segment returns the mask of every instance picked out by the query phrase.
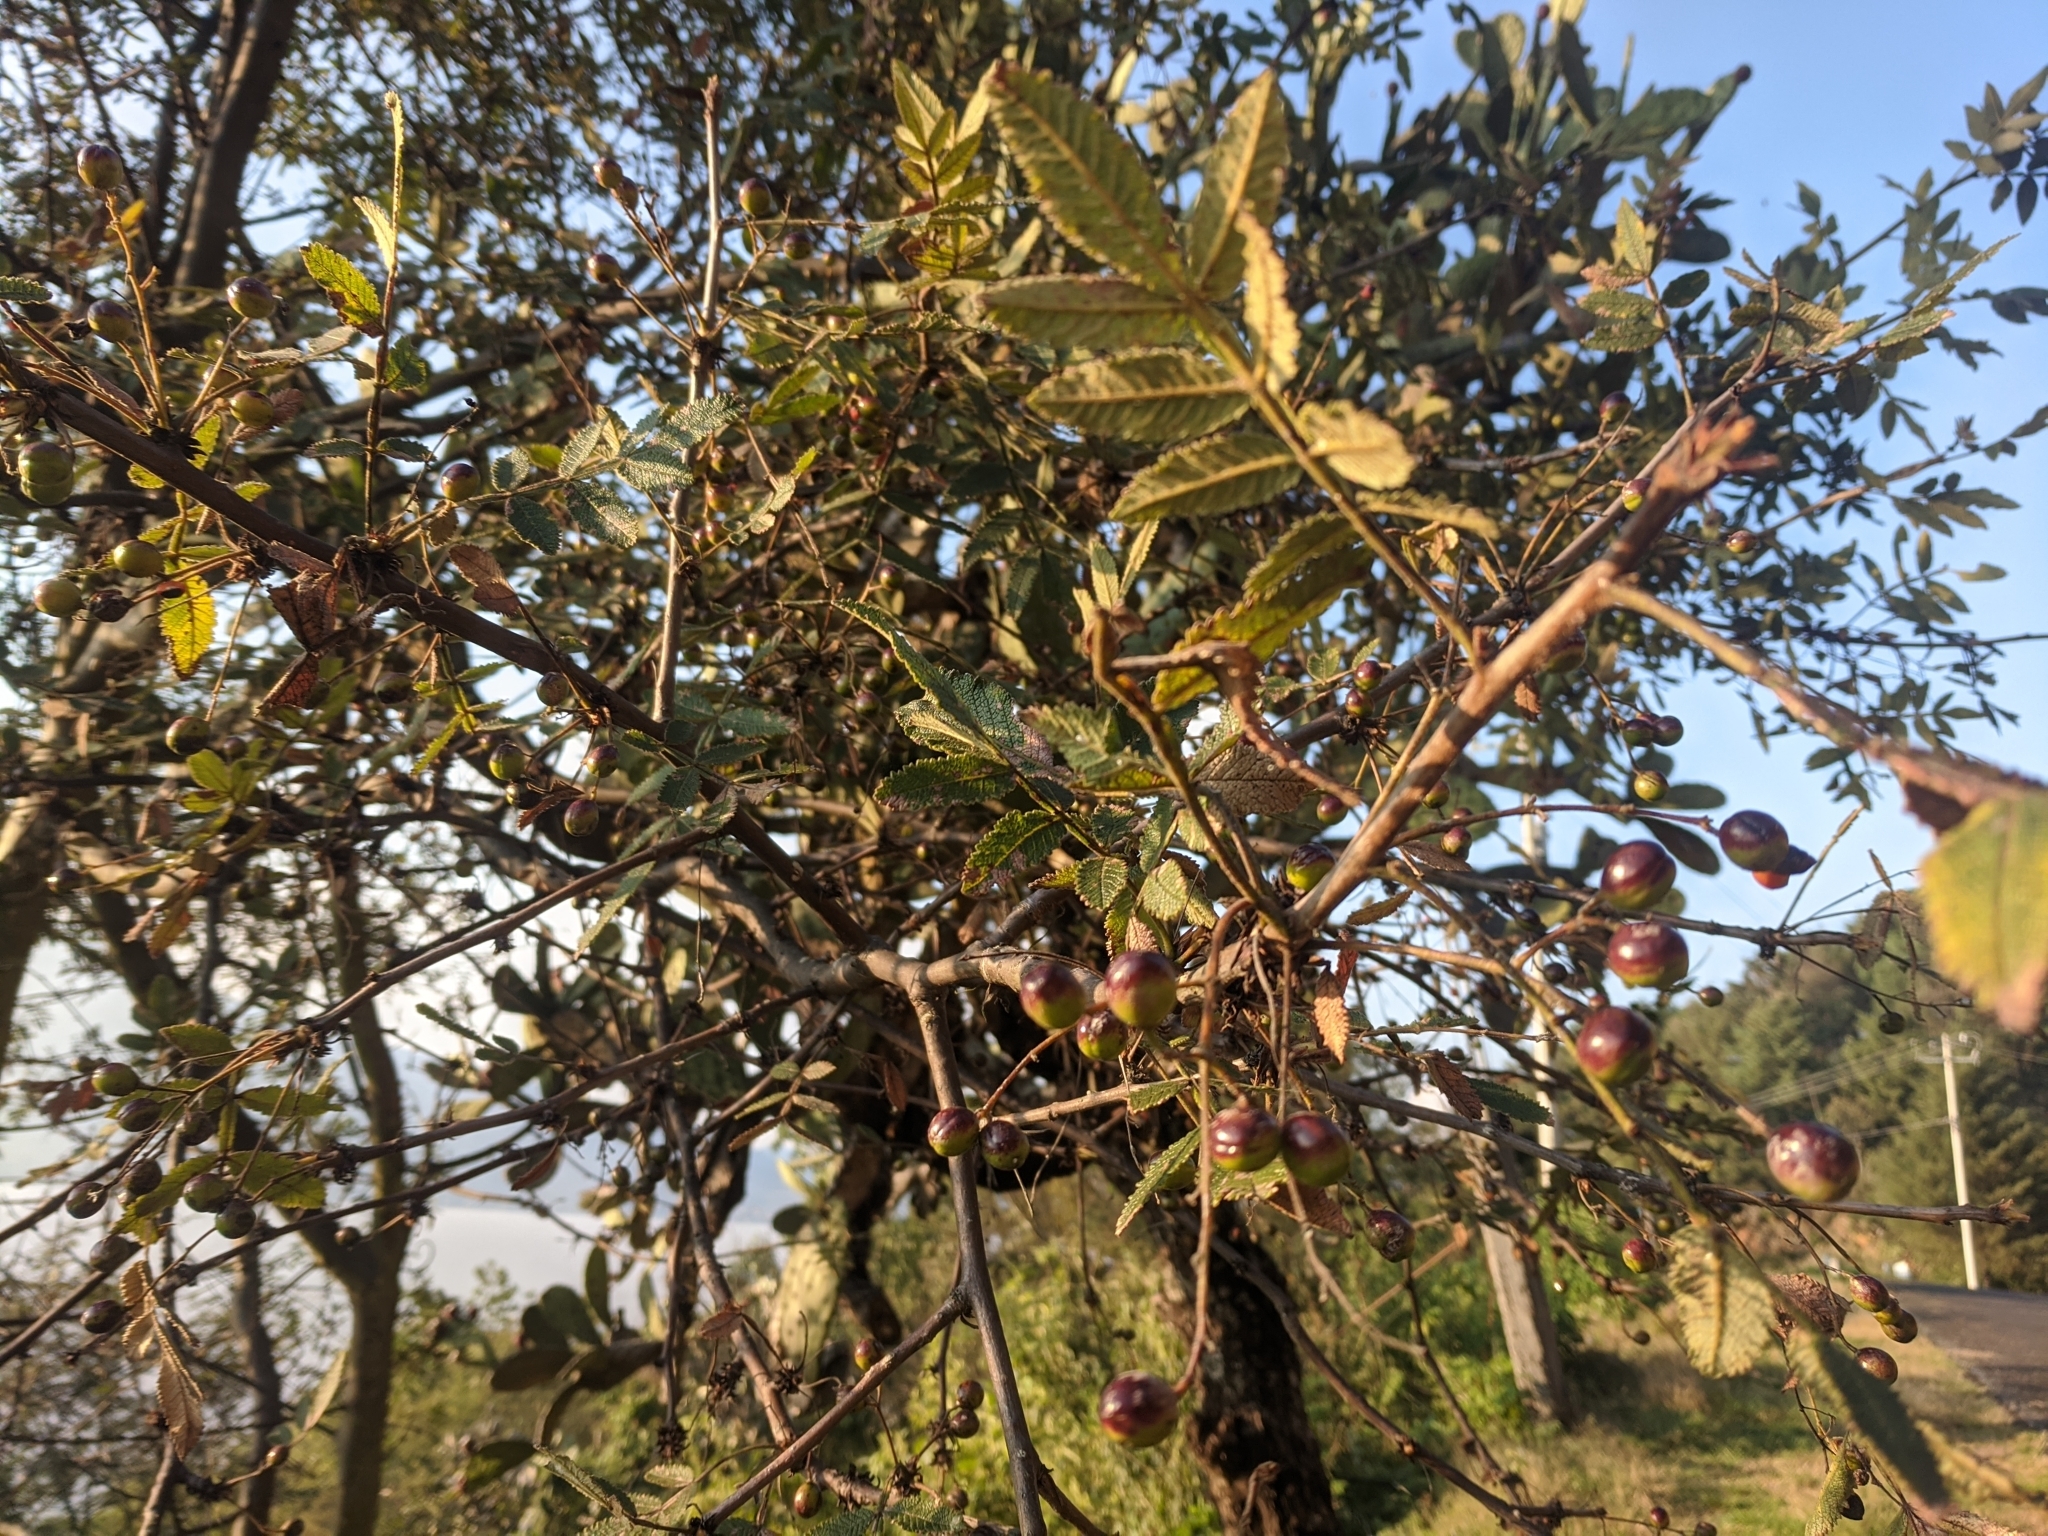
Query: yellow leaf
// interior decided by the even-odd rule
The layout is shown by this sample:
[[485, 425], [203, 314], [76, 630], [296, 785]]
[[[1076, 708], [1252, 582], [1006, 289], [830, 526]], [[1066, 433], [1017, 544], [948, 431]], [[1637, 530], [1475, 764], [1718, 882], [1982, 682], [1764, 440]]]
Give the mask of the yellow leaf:
[[202, 576], [192, 575], [184, 578], [181, 590], [163, 598], [157, 617], [174, 668], [180, 678], [189, 678], [212, 643], [216, 618], [215, 606], [208, 586]]
[[2035, 791], [1979, 804], [1962, 823], [1946, 834], [1921, 865], [1922, 890], [1937, 965], [1950, 979], [1990, 1004], [2005, 1028], [2026, 1034], [2038, 1029], [2048, 977], [2048, 792]]
[[1287, 297], [1287, 272], [1266, 228], [1248, 208], [1238, 213], [1237, 226], [1242, 239], [1246, 278], [1244, 318], [1256, 344], [1254, 361], [1275, 393], [1284, 390], [1295, 374], [1300, 341], [1299, 324]]
[[1394, 490], [1407, 484], [1415, 464], [1398, 431], [1380, 418], [1347, 401], [1305, 407], [1301, 418], [1310, 438], [1310, 451], [1338, 474], [1371, 490]]

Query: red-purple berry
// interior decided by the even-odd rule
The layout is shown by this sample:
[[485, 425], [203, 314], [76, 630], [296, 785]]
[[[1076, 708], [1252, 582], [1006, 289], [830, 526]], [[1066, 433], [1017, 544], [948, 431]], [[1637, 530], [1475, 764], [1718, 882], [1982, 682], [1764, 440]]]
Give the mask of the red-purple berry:
[[1607, 952], [1608, 965], [1618, 978], [1631, 987], [1668, 988], [1684, 977], [1689, 966], [1689, 950], [1681, 934], [1668, 923], [1655, 919], [1620, 925], [1611, 936]]
[[1282, 1140], [1281, 1127], [1270, 1113], [1255, 1104], [1242, 1103], [1215, 1115], [1209, 1129], [1209, 1148], [1213, 1164], [1229, 1172], [1250, 1172], [1267, 1166], [1280, 1151]]
[[1126, 950], [1110, 964], [1101, 989], [1103, 1004], [1123, 1022], [1139, 1030], [1153, 1028], [1174, 1010], [1177, 1002], [1177, 976], [1172, 963], [1157, 950]]
[[1300, 1184], [1312, 1187], [1326, 1187], [1340, 1182], [1350, 1171], [1352, 1148], [1342, 1132], [1327, 1116], [1311, 1112], [1298, 1112], [1288, 1117], [1281, 1127], [1281, 1154], [1288, 1169]]
[[1773, 1179], [1790, 1194], [1799, 1199], [1823, 1202], [1841, 1201], [1854, 1187], [1861, 1173], [1860, 1155], [1853, 1142], [1834, 1127], [1802, 1120], [1782, 1126], [1772, 1132], [1766, 1144], [1766, 1164]]
[[931, 1149], [940, 1156], [950, 1158], [963, 1155], [975, 1145], [980, 1135], [980, 1125], [973, 1112], [964, 1108], [954, 1107], [939, 1110], [928, 1123], [926, 1138]]
[[1178, 1399], [1171, 1384], [1151, 1373], [1129, 1372], [1115, 1377], [1102, 1391], [1097, 1404], [1098, 1424], [1114, 1442], [1136, 1448], [1157, 1445], [1170, 1435], [1177, 1417]]
[[1026, 968], [1018, 987], [1019, 1003], [1026, 1015], [1043, 1030], [1051, 1034], [1067, 1028], [1081, 1015], [1087, 1004], [1087, 989], [1069, 968], [1054, 962], [1039, 961]]
[[1676, 878], [1677, 868], [1673, 859], [1660, 844], [1649, 840], [1638, 840], [1622, 844], [1613, 850], [1604, 865], [1600, 887], [1601, 895], [1609, 904], [1623, 910], [1643, 911], [1651, 909], [1668, 894]]
[[1641, 1078], [1653, 1063], [1656, 1043], [1655, 1034], [1648, 1021], [1633, 1009], [1603, 1006], [1590, 1012], [1575, 1041], [1575, 1053], [1581, 1067], [1591, 1079], [1611, 1087], [1620, 1087]]

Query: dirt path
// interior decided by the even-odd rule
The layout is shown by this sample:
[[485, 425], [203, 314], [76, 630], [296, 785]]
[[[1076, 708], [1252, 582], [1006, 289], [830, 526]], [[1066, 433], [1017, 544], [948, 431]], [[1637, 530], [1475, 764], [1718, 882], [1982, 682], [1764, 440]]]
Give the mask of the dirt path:
[[1958, 1366], [2026, 1428], [2048, 1429], [2048, 1296], [1918, 1285], [1899, 1285], [1893, 1287], [1921, 1324], [1922, 1336], [1952, 1358]]

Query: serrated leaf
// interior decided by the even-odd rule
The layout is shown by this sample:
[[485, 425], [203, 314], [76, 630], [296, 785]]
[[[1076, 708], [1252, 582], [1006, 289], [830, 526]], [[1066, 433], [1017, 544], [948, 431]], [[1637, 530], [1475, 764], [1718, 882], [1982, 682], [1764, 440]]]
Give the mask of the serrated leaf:
[[193, 1022], [164, 1027], [158, 1032], [188, 1058], [200, 1059], [229, 1054], [234, 1050], [232, 1037], [214, 1026]]
[[1663, 335], [1661, 328], [1652, 320], [1623, 320], [1600, 325], [1584, 338], [1584, 344], [1592, 349], [1613, 352], [1629, 352], [1645, 350], [1655, 346]]
[[1106, 356], [1066, 369], [1042, 383], [1027, 399], [1040, 414], [1093, 435], [1137, 442], [1173, 442], [1215, 431], [1243, 413], [1250, 401], [1222, 365], [1184, 350], [1151, 350]]
[[1272, 594], [1306, 564], [1353, 551], [1359, 543], [1357, 532], [1347, 518], [1337, 513], [1319, 513], [1292, 524], [1258, 564], [1246, 576], [1243, 589], [1246, 596], [1254, 599]]
[[[1235, 640], [1247, 646], [1261, 661], [1271, 657], [1296, 631], [1322, 614], [1359, 576], [1359, 564], [1355, 558], [1328, 557], [1301, 567], [1287, 580], [1191, 627], [1182, 638], [1185, 645], [1208, 639]], [[1163, 672], [1153, 686], [1154, 707], [1167, 710], [1193, 699], [1213, 686], [1210, 674], [1203, 668], [1187, 667]]]
[[1145, 287], [1163, 294], [1176, 293], [1181, 279], [1179, 254], [1150, 176], [1134, 149], [1093, 106], [1062, 84], [1014, 65], [997, 65], [990, 78], [995, 114], [1006, 146], [1044, 212], [1069, 240]]
[[1299, 323], [1287, 295], [1287, 269], [1274, 247], [1269, 229], [1248, 209], [1240, 209], [1238, 223], [1245, 274], [1244, 321], [1255, 342], [1253, 366], [1264, 375], [1268, 388], [1276, 394], [1285, 390], [1296, 372], [1300, 338]]
[[0, 300], [14, 302], [37, 303], [48, 303], [51, 297], [50, 290], [42, 284], [19, 276], [0, 276]]
[[1099, 855], [1083, 861], [1074, 868], [1073, 890], [1087, 907], [1096, 912], [1108, 911], [1125, 892], [1130, 882], [1130, 868], [1123, 860]]
[[572, 519], [582, 531], [606, 543], [622, 548], [631, 547], [645, 535], [644, 520], [613, 492], [601, 485], [586, 483], [572, 483], [565, 489], [565, 501]]
[[1709, 1378], [1731, 1378], [1746, 1374], [1773, 1338], [1774, 1311], [1768, 1290], [1728, 1239], [1717, 1230], [1683, 1229], [1673, 1237], [1669, 1279], [1681, 1337], [1696, 1370]]
[[398, 255], [398, 235], [386, 209], [367, 196], [359, 195], [353, 201], [370, 227], [387, 268], [396, 267]]
[[[412, 391], [423, 389], [430, 381], [431, 373], [425, 361], [409, 338], [401, 336], [393, 340], [387, 351], [385, 383], [390, 388]], [[431, 456], [429, 452], [423, 450], [416, 458], [423, 460]]]
[[1223, 131], [1203, 168], [1203, 184], [1187, 226], [1187, 268], [1190, 281], [1208, 298], [1225, 298], [1235, 290], [1243, 275], [1242, 239], [1236, 226], [1240, 211], [1248, 214], [1264, 228], [1270, 228], [1277, 214], [1289, 154], [1285, 102], [1275, 71], [1268, 71], [1250, 84], [1238, 97]]
[[541, 503], [531, 498], [517, 495], [510, 497], [507, 508], [507, 519], [513, 530], [519, 537], [542, 553], [553, 554], [559, 552], [561, 541], [561, 529], [553, 514]]
[[1132, 479], [1111, 514], [1115, 519], [1128, 525], [1170, 517], [1200, 518], [1221, 515], [1264, 504], [1295, 486], [1302, 470], [1285, 444], [1261, 430], [1206, 439], [1171, 450]]
[[407, 462], [422, 463], [432, 458], [432, 449], [427, 445], [408, 438], [381, 439], [378, 445], [379, 454]]
[[1380, 418], [1347, 401], [1307, 406], [1302, 413], [1303, 425], [1310, 438], [1310, 452], [1327, 463], [1329, 468], [1349, 481], [1374, 490], [1391, 491], [1406, 485], [1414, 470], [1414, 460], [1397, 430]]
[[317, 442], [299, 450], [306, 456], [318, 459], [341, 458], [363, 458], [365, 451], [362, 443], [341, 439], [330, 439]]
[[1187, 325], [1180, 303], [1132, 283], [1100, 276], [1050, 275], [1019, 278], [991, 285], [976, 300], [989, 321], [1018, 335], [1056, 347], [1123, 347], [1173, 343], [1185, 337]]
[[945, 804], [970, 803], [1000, 798], [1015, 782], [1006, 766], [978, 756], [950, 756], [918, 760], [887, 776], [875, 789], [875, 799], [891, 808], [909, 810], [922, 809]]
[[630, 1519], [636, 1512], [628, 1495], [600, 1476], [579, 1466], [571, 1459], [545, 1446], [535, 1445], [535, 1453], [554, 1475], [615, 1516]]
[[1616, 255], [1638, 274], [1648, 275], [1656, 264], [1649, 232], [1632, 204], [1625, 199], [1617, 206], [1617, 220], [1614, 245]]
[[1194, 775], [1196, 784], [1215, 793], [1238, 815], [1285, 815], [1297, 808], [1312, 786], [1271, 759], [1253, 743], [1240, 737], [1227, 749], [1217, 754]]
[[1164, 921], [1176, 921], [1181, 918], [1192, 896], [1185, 871], [1174, 858], [1164, 858], [1148, 875], [1137, 896], [1137, 903], [1140, 909]]
[[302, 261], [308, 274], [324, 291], [344, 323], [372, 337], [383, 333], [381, 296], [372, 281], [345, 256], [325, 245], [315, 242], [301, 247]]
[[1198, 1154], [1200, 1133], [1198, 1129], [1189, 1132], [1163, 1151], [1148, 1164], [1120, 1213], [1114, 1229], [1118, 1236], [1122, 1234], [1161, 1187]]
[[1510, 1119], [1528, 1124], [1547, 1125], [1552, 1124], [1552, 1115], [1539, 1102], [1489, 1080], [1471, 1077], [1468, 1082], [1482, 1104], [1487, 1108], [1507, 1115]]
[[1947, 978], [1991, 1004], [2002, 1026], [2022, 1034], [2038, 1028], [2048, 973], [2048, 792], [2030, 791], [1981, 803], [1943, 837], [1921, 864], [1921, 894], [1938, 966]]
[[186, 576], [179, 589], [160, 600], [158, 620], [174, 670], [181, 679], [192, 676], [211, 644], [216, 622], [216, 610], [210, 589], [202, 576]]
[[1034, 809], [1007, 812], [989, 829], [970, 853], [963, 870], [962, 885], [968, 891], [978, 890], [996, 875], [1009, 870], [1028, 870], [1043, 862], [1059, 844], [1064, 832], [1057, 818], [1049, 811]]

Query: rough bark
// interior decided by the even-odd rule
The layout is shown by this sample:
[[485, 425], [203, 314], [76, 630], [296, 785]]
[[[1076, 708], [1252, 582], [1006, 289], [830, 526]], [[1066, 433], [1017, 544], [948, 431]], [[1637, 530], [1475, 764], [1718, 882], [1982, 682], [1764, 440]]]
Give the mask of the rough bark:
[[[1564, 1375], [1555, 1321], [1549, 1305], [1539, 1257], [1532, 1240], [1519, 1224], [1487, 1223], [1481, 1226], [1482, 1239], [1512, 1372], [1526, 1409], [1535, 1417], [1569, 1426], [1574, 1416]], [[1520, 1205], [1524, 1183], [1514, 1157], [1475, 1147], [1471, 1154], [1483, 1184], [1497, 1180]]]
[[[1320, 1447], [1303, 1399], [1301, 1361], [1280, 1316], [1266, 1297], [1222, 1258], [1210, 1257], [1209, 1329], [1192, 1411], [1183, 1408], [1186, 1439], [1229, 1536], [1315, 1536], [1340, 1530]], [[1247, 1229], [1232, 1225], [1229, 1206], [1217, 1211], [1218, 1230], [1272, 1282], [1284, 1287], [1286, 1279]], [[1187, 1277], [1186, 1292], [1191, 1299], [1195, 1237], [1176, 1222], [1161, 1231], [1176, 1269]], [[1173, 1310], [1184, 1331], [1192, 1330], [1192, 1306], [1185, 1303]]]
[[251, 1465], [255, 1475], [242, 1485], [242, 1511], [233, 1528], [233, 1536], [260, 1536], [269, 1526], [275, 1491], [276, 1469], [264, 1467], [272, 1433], [284, 1420], [281, 1383], [272, 1342], [262, 1310], [261, 1249], [247, 1248], [239, 1255], [233, 1319], [243, 1347], [244, 1370], [251, 1387], [250, 1433], [252, 1438]]
[[232, 55], [224, 55], [225, 68], [209, 110], [206, 149], [195, 172], [185, 212], [175, 284], [185, 288], [217, 289], [224, 279], [227, 254], [240, 219], [240, 197], [246, 166], [270, 109], [296, 18], [298, 0], [254, 0], [245, 17], [237, 11]]
[[[339, 1501], [333, 1536], [373, 1536], [378, 1522], [404, 1260], [411, 1225], [401, 1217], [387, 1217], [368, 1234], [345, 1246], [333, 1227], [306, 1229], [306, 1241], [348, 1295], [351, 1311], [350, 1361], [337, 1456]], [[366, 1123], [372, 1140], [392, 1139], [404, 1129], [399, 1075], [372, 1002], [365, 1002], [350, 1019], [351, 1045], [362, 1073]], [[353, 875], [340, 871], [332, 885], [341, 949], [341, 979], [344, 993], [353, 992], [368, 974], [369, 941]], [[380, 1198], [401, 1194], [409, 1172], [402, 1159], [393, 1157], [371, 1163], [375, 1195]]]
[[45, 928], [49, 895], [46, 881], [56, 862], [58, 821], [49, 795], [32, 795], [16, 802], [0, 825], [0, 1067], [6, 1064], [11, 1044], [14, 1010], [30, 957]]

